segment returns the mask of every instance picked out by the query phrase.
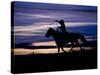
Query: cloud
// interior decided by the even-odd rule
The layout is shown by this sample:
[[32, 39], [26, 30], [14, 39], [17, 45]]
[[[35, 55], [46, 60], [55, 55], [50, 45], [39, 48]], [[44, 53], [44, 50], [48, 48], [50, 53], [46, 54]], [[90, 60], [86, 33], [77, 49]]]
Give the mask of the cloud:
[[44, 10], [39, 10], [38, 12], [36, 11], [37, 12], [34, 11], [30, 13], [31, 12], [27, 13], [29, 12], [26, 13], [26, 12], [21, 13], [23, 12], [17, 12], [19, 13], [16, 12], [14, 16], [14, 24], [20, 26], [21, 24], [21, 26], [25, 25], [23, 26], [28, 25], [30, 25], [34, 23], [45, 22], [52, 22], [56, 20], [64, 19], [66, 23], [68, 21], [69, 22], [97, 22], [97, 18], [95, 17], [97, 17], [96, 12], [93, 12], [89, 13], [91, 12], [87, 12], [83, 11], [85, 12], [79, 11], [73, 11], [75, 12], [71, 11], [61, 10], [63, 11], [54, 10], [56, 11], [52, 10], [49, 12], [49, 9], [48, 11]]
[[14, 26], [14, 35], [28, 36], [42, 35], [45, 33], [46, 33], [47, 29], [50, 27], [56, 27], [56, 25], [46, 25], [48, 24], [44, 25], [39, 25], [38, 27], [38, 22], [36, 25], [24, 26]]
[[[35, 26], [34, 24], [32, 25], [27, 26], [29, 25], [26, 26], [16, 26], [15, 24], [14, 29], [14, 35], [27, 36], [38, 36], [42, 35], [43, 36], [49, 28], [50, 27], [54, 28], [55, 30], [58, 25], [59, 27], [59, 24], [55, 25], [55, 23], [52, 25], [48, 25], [49, 22], [46, 23], [44, 22], [40, 23], [35, 23]], [[69, 22], [65, 22], [66, 28], [69, 27], [83, 26], [87, 26], [88, 24], [88, 26], [95, 25], [98, 23], [89, 23], [91, 22], [87, 23], [83, 23], [79, 22], [73, 23]]]

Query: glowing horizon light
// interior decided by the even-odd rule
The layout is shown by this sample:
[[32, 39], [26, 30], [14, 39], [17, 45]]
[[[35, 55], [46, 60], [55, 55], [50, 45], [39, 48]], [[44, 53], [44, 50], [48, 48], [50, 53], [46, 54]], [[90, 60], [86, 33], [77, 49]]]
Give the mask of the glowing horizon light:
[[33, 46], [50, 46], [53, 45], [51, 46], [56, 46], [56, 45], [55, 41], [49, 41], [45, 42], [35, 42], [30, 45]]
[[[20, 48], [16, 48], [11, 50], [14, 52], [14, 55], [29, 55], [42, 54], [53, 54], [58, 53], [58, 49], [57, 48], [45, 49], [28, 49]], [[81, 48], [77, 47], [72, 50], [74, 51], [80, 51], [80, 49]], [[83, 49], [87, 50], [91, 50], [93, 48], [90, 47], [86, 47]], [[65, 48], [63, 49], [67, 52], [69, 52], [70, 48]], [[62, 49], [61, 51], [60, 49], [60, 53], [63, 53]]]

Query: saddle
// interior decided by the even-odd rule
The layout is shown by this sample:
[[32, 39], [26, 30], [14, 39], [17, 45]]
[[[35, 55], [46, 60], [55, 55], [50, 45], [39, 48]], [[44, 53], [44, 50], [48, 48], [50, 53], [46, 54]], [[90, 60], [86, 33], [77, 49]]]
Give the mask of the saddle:
[[60, 27], [58, 27], [56, 31], [57, 31], [58, 35], [58, 37], [62, 38], [58, 40], [61, 42], [66, 43], [68, 40], [65, 39], [67, 38], [71, 35], [69, 35], [70, 33], [69, 32], [65, 32], [65, 33], [62, 31]]

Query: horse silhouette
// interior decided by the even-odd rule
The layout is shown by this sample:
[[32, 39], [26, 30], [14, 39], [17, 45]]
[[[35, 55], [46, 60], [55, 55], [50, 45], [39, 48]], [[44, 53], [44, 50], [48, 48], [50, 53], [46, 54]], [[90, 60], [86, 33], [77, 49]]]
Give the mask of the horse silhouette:
[[81, 46], [82, 45], [80, 45], [78, 40], [80, 39], [83, 43], [87, 42], [87, 41], [83, 35], [79, 33], [72, 33], [66, 32], [66, 35], [62, 33], [60, 33], [51, 28], [49, 28], [45, 36], [48, 37], [52, 36], [54, 39], [58, 48], [58, 53], [60, 53], [60, 49], [61, 47], [62, 51], [66, 52], [65, 51], [63, 48], [66, 44], [71, 43], [71, 47], [72, 46], [70, 50], [70, 53], [74, 47], [74, 43], [75, 44], [79, 46], [81, 50], [83, 50]]

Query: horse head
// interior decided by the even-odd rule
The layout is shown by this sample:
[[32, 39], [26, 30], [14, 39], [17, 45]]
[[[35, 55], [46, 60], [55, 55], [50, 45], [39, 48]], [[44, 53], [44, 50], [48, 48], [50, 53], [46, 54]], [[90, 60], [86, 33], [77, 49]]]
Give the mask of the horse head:
[[54, 30], [55, 29], [49, 28], [45, 36], [47, 37], [51, 37], [50, 36]]

